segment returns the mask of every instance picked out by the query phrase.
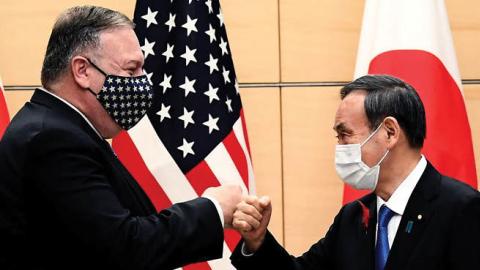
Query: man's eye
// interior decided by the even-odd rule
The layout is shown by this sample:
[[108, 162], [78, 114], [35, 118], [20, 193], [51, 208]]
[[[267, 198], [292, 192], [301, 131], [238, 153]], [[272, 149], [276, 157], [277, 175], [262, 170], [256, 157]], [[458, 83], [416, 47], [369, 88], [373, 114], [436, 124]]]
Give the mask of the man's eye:
[[348, 140], [348, 134], [344, 133], [340, 133], [335, 136], [336, 137], [338, 142], [342, 142], [346, 140], [347, 138]]

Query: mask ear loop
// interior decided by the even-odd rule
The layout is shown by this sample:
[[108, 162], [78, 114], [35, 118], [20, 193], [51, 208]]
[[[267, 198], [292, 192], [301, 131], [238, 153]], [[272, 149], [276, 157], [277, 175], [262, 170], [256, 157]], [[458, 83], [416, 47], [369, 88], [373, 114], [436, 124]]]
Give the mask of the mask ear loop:
[[[383, 124], [383, 121], [375, 130], [375, 131], [370, 134], [364, 142], [360, 144], [360, 148], [361, 147], [367, 142], [378, 132], [380, 128]], [[380, 160], [375, 166], [376, 166], [380, 165], [383, 160], [385, 159], [389, 152], [389, 150], [388, 148], [385, 154], [384, 154]]]
[[386, 152], [377, 164], [376, 166], [379, 166], [386, 157], [388, 155], [389, 151], [389, 150], [388, 148]]
[[[91, 65], [98, 71], [103, 75], [106, 77], [109, 75], [101, 69], [96, 65], [87, 57], [84, 58], [88, 61], [88, 63]], [[98, 97], [98, 93], [97, 95], [92, 89], [88, 88], [86, 88], [90, 93], [96, 97]]]
[[89, 63], [90, 64], [102, 74], [106, 77], [109, 75], [105, 72], [91, 61], [88, 57], [85, 57]]
[[89, 88], [86, 88], [90, 93], [96, 97], [98, 97], [98, 95], [93, 91]]
[[375, 131], [370, 134], [367, 138], [367, 139], [363, 141], [360, 145], [361, 147], [366, 143], [378, 132], [380, 128], [383, 124], [383, 121], [375, 130]]

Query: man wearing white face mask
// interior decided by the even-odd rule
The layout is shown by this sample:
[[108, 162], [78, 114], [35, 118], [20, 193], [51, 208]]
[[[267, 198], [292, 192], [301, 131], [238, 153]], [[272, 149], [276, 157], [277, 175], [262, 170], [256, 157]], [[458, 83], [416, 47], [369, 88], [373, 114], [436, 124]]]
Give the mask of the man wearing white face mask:
[[270, 200], [266, 197], [251, 197], [239, 204], [234, 214], [233, 225], [242, 234], [243, 240], [237, 247], [231, 258], [233, 264], [239, 269], [284, 269], [288, 270], [339, 269], [347, 270], [362, 269], [388, 270], [395, 269], [480, 269], [480, 196], [478, 191], [456, 180], [440, 174], [421, 153], [426, 131], [424, 106], [414, 88], [399, 79], [388, 76], [379, 75], [361, 77], [341, 89], [341, 102], [336, 114], [334, 126], [338, 139], [335, 154], [335, 164], [338, 175], [346, 183], [357, 189], [367, 189], [373, 192], [357, 201], [345, 205], [339, 212], [325, 237], [319, 241], [300, 257], [295, 258], [279, 245], [266, 228], [272, 211]]
[[380, 124], [361, 144], [340, 144], [336, 146], [336, 169], [339, 176], [348, 184], [357, 189], [367, 189], [372, 190], [377, 186], [380, 168], [380, 165], [387, 155], [389, 151], [388, 148], [379, 162], [372, 167], [370, 167], [362, 161], [361, 151], [361, 147], [367, 143], [381, 128], [383, 124]]

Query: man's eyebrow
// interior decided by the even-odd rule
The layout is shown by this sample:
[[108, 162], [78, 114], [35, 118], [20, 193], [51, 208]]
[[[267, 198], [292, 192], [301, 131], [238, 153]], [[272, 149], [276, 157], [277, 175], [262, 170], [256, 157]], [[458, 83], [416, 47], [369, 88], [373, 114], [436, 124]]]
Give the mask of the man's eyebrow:
[[340, 123], [336, 125], [332, 128], [338, 133], [352, 133], [352, 129], [347, 127], [344, 123]]
[[334, 125], [333, 129], [338, 132], [341, 131], [347, 130], [346, 129], [346, 128], [344, 124], [345, 123], [339, 123], [335, 125]]
[[132, 59], [130, 60], [129, 60], [125, 62], [124, 63], [125, 67], [126, 66], [130, 64], [134, 64], [136, 66], [143, 63], [142, 62], [142, 61]]

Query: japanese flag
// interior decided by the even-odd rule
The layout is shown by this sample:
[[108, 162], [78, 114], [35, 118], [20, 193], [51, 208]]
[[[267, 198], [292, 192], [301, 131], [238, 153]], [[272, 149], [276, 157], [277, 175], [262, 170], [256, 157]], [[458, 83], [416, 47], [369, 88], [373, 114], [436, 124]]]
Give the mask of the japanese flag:
[[[388, 74], [399, 78], [411, 84], [418, 92], [425, 106], [427, 125], [427, 135], [423, 150], [423, 154], [441, 173], [477, 187], [477, 179], [470, 128], [465, 107], [460, 76], [444, 1], [438, 0], [366, 0], [362, 28], [357, 57], [355, 72], [355, 78], [368, 74]], [[362, 193], [345, 186], [344, 195], [344, 204], [359, 197]]]

